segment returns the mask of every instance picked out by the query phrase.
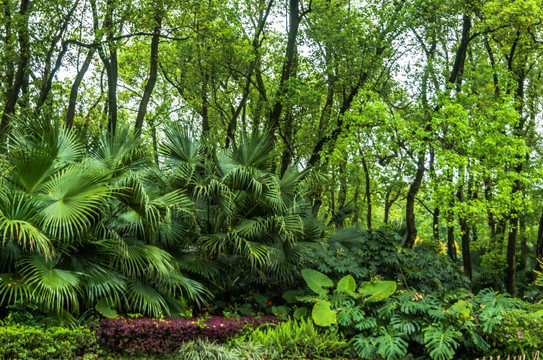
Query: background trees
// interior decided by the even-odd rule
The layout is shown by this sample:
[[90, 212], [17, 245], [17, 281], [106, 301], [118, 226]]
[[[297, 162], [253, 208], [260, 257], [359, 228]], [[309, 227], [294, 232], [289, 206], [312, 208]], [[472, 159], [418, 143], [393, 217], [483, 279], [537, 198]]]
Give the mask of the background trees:
[[[154, 291], [162, 295], [149, 312], [175, 308], [169, 297], [184, 291], [196, 299], [203, 293], [198, 284], [166, 276], [166, 269], [189, 273], [203, 282], [212, 280], [212, 273], [194, 269], [229, 267], [242, 258], [252, 287], [264, 278], [287, 282], [290, 266], [299, 267], [310, 243], [339, 228], [353, 226], [373, 230], [385, 224], [400, 233], [405, 247], [427, 244], [446, 251], [477, 287], [489, 285], [512, 292], [527, 290], [515, 282], [538, 266], [531, 248], [541, 257], [540, 205], [541, 25], [541, 5], [529, 0], [501, 1], [370, 1], [314, 0], [150, 1], [82, 0], [68, 3], [13, 0], [1, 3], [0, 100], [5, 192], [3, 196], [4, 272], [33, 279], [37, 270], [21, 259], [20, 251], [38, 252], [42, 260], [51, 258], [58, 239], [89, 247], [87, 237], [124, 239], [123, 255], [135, 250], [164, 278], [154, 283], [135, 270], [137, 262], [119, 256], [109, 243], [93, 244], [96, 251], [108, 253], [108, 270], [120, 281], [109, 289], [129, 288], [134, 305]], [[65, 207], [53, 208], [65, 196], [56, 190], [82, 196], [72, 215]], [[75, 275], [64, 285], [83, 294], [86, 280]], [[55, 264], [65, 271], [81, 271], [62, 262], [56, 249]], [[174, 251], [181, 241], [185, 250], [197, 245], [199, 250], [182, 254]], [[122, 300], [111, 296], [103, 302], [112, 309]], [[46, 119], [61, 126], [35, 130]], [[75, 306], [75, 298], [55, 307], [57, 311]], [[76, 174], [81, 188], [67, 188]], [[190, 234], [189, 226], [197, 226], [199, 234]]]

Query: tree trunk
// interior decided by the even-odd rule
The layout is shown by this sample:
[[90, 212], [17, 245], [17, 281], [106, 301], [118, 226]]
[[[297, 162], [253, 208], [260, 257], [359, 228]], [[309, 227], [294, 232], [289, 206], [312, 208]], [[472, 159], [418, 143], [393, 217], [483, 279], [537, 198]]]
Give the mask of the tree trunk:
[[512, 214], [511, 220], [510, 221], [511, 227], [508, 238], [507, 245], [507, 259], [506, 282], [506, 291], [510, 293], [514, 298], [516, 295], [516, 257], [518, 230], [518, 218], [516, 214]]
[[460, 225], [462, 244], [462, 254], [464, 273], [471, 281], [472, 278], [472, 266], [471, 262], [470, 241], [470, 228], [468, 227], [466, 219], [463, 217], [461, 217], [459, 223], [460, 221]]
[[372, 229], [372, 207], [371, 192], [371, 188], [369, 170], [364, 156], [363, 155], [361, 159], [363, 167], [365, 176], [365, 195], [367, 203], [367, 210], [366, 219], [367, 229], [371, 231]]
[[457, 255], [457, 250], [455, 242], [454, 233], [454, 226], [450, 225], [448, 225], [447, 230], [447, 252], [449, 257], [454, 261], [456, 261]]
[[144, 119], [146, 114], [149, 101], [157, 80], [158, 64], [158, 54], [162, 19], [159, 15], [156, 19], [157, 23], [154, 29], [151, 45], [150, 64], [149, 77], [146, 84], [141, 102], [140, 102], [135, 124], [135, 132], [136, 138], [140, 136], [143, 126]]
[[19, 14], [24, 20], [23, 24], [17, 28], [19, 47], [19, 54], [17, 59], [15, 59], [16, 63], [18, 64], [13, 83], [6, 91], [6, 101], [0, 123], [0, 137], [5, 140], [9, 126], [10, 116], [15, 113], [15, 108], [19, 94], [24, 81], [30, 58], [30, 49], [28, 27], [30, 7], [30, 0], [22, 0], [19, 9]]
[[78, 94], [78, 91], [85, 74], [89, 67], [96, 49], [90, 49], [87, 55], [81, 68], [78, 72], [71, 88], [69, 101], [65, 124], [66, 128], [71, 128], [73, 125]]
[[414, 180], [411, 184], [408, 191], [406, 205], [406, 217], [407, 233], [405, 243], [405, 247], [412, 248], [414, 244], [415, 240], [417, 236], [417, 230], [416, 226], [414, 210], [415, 200], [417, 193], [422, 183], [422, 179], [424, 174], [425, 168], [425, 156], [423, 152], [418, 158], [417, 169]]
[[293, 72], [294, 68], [297, 45], [296, 46], [296, 41], [301, 20], [301, 16], [299, 8], [299, 0], [289, 0], [289, 25], [287, 45], [280, 81], [279, 88], [276, 101], [270, 114], [270, 122], [271, 136], [275, 142], [275, 133], [279, 128], [279, 123], [285, 99], [286, 91], [285, 85], [289, 80]]

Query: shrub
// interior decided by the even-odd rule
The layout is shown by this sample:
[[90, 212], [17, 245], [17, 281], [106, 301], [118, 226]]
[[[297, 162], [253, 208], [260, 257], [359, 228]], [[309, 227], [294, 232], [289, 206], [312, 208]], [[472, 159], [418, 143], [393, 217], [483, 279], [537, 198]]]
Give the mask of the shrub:
[[5, 359], [93, 359], [98, 356], [98, 347], [94, 333], [88, 327], [81, 327], [73, 329], [69, 329], [60, 327], [53, 327], [46, 329], [18, 324], [0, 327], [0, 358]]
[[277, 318], [270, 316], [264, 316], [258, 319], [246, 316], [236, 320], [230, 318], [214, 317], [205, 320], [199, 319], [164, 319], [154, 320], [149, 318], [131, 319], [102, 319], [96, 332], [99, 344], [104, 348], [112, 352], [131, 354], [170, 354], [178, 351], [184, 342], [199, 339], [206, 339], [219, 342], [224, 342], [229, 338], [240, 333], [246, 323], [257, 325], [272, 322], [277, 322]]
[[518, 309], [505, 312], [500, 323], [489, 336], [489, 342], [495, 354], [520, 355], [534, 353], [543, 349], [543, 315], [540, 311], [534, 313]]
[[469, 282], [460, 269], [448, 256], [437, 253], [430, 248], [419, 246], [413, 249], [401, 249], [402, 239], [396, 232], [386, 228], [379, 228], [371, 231], [356, 229], [344, 229], [336, 231], [328, 238], [328, 247], [317, 254], [314, 261], [315, 269], [320, 271], [334, 279], [338, 279], [348, 274], [352, 275], [357, 281], [377, 278], [396, 281], [407, 287], [428, 293], [438, 291], [469, 287]]
[[299, 359], [312, 358], [323, 358], [327, 359], [344, 358], [349, 349], [349, 344], [342, 334], [336, 331], [322, 330], [316, 328], [311, 320], [303, 320], [292, 320], [278, 324], [274, 327], [270, 327], [264, 330], [257, 329], [250, 334], [248, 338], [252, 342], [275, 348], [280, 349], [281, 353], [281, 359], [286, 358], [295, 358]]
[[279, 350], [273, 347], [258, 344], [242, 342], [231, 345], [219, 344], [215, 342], [209, 342], [200, 339], [184, 343], [176, 358], [180, 360], [241, 360], [264, 359], [271, 360], [280, 359]]

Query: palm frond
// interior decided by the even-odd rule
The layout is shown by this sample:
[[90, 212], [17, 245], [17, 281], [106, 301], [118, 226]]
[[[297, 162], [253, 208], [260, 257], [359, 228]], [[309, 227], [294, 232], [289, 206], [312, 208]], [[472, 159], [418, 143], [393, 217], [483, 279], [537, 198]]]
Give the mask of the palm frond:
[[128, 303], [128, 308], [135, 312], [151, 316], [160, 316], [165, 312], [167, 313], [169, 308], [167, 303], [162, 294], [153, 287], [138, 280], [133, 280], [128, 282], [127, 287], [126, 300]]
[[64, 311], [78, 311], [79, 305], [78, 297], [81, 293], [80, 275], [72, 271], [55, 268], [56, 261], [46, 259], [37, 255], [32, 255], [22, 260], [22, 266], [21, 273], [31, 290], [33, 299], [47, 308], [57, 313]]
[[12, 273], [4, 273], [0, 275], [0, 304], [12, 304], [20, 300], [26, 301], [30, 298], [30, 291], [29, 287], [23, 278], [16, 274]]
[[160, 281], [168, 278], [170, 273], [174, 270], [173, 263], [173, 257], [167, 252], [155, 246], [146, 244], [139, 240], [125, 241], [117, 241], [117, 245], [113, 259], [116, 268], [129, 278], [155, 278]]
[[25, 249], [32, 251], [36, 251], [47, 257], [51, 256], [53, 252], [53, 246], [51, 241], [42, 231], [39, 226], [39, 218], [37, 214], [40, 205], [32, 198], [21, 192], [16, 191], [1, 197], [4, 199], [0, 203], [0, 233], [2, 236], [2, 246], [5, 246], [6, 242], [14, 242], [19, 244]]
[[242, 141], [238, 144], [234, 144], [229, 154], [230, 158], [234, 161], [235, 164], [253, 167], [262, 170], [268, 170], [271, 160], [270, 154], [273, 149], [273, 143], [270, 136], [267, 134], [259, 134], [255, 133], [249, 137], [243, 136]]
[[128, 126], [122, 126], [117, 129], [114, 135], [105, 131], [95, 139], [95, 143], [90, 152], [91, 157], [101, 163], [107, 169], [118, 176], [147, 162], [147, 157], [141, 146], [141, 139], [135, 136]]
[[193, 140], [189, 132], [183, 129], [179, 126], [172, 126], [165, 129], [164, 133], [166, 138], [165, 141], [161, 144], [160, 151], [165, 158], [167, 164], [176, 166], [183, 164], [188, 164], [198, 166], [202, 165], [203, 158], [201, 145]]
[[110, 193], [105, 174], [92, 167], [82, 165], [69, 167], [58, 173], [48, 182], [44, 188], [45, 193], [40, 198], [44, 205], [40, 212], [41, 219], [45, 232], [56, 238], [64, 241], [72, 239], [88, 228], [99, 213], [101, 206]]

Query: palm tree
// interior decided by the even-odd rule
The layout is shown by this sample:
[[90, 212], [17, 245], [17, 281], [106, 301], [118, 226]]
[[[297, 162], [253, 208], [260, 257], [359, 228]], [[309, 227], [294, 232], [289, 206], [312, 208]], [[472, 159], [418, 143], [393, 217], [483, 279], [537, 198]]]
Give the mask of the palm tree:
[[149, 166], [139, 143], [126, 131], [120, 130], [116, 136], [97, 136], [84, 144], [76, 134], [50, 122], [38, 120], [18, 123], [10, 138], [10, 146], [0, 161], [0, 233], [3, 237], [0, 252], [0, 302], [5, 305], [19, 300], [37, 302], [61, 318], [69, 319], [83, 308], [95, 307], [104, 314], [114, 315], [116, 310], [136, 312], [156, 316], [162, 314], [173, 315], [182, 313], [187, 299], [198, 302], [203, 302], [207, 292], [201, 284], [184, 276], [181, 272], [174, 257], [162, 245], [178, 237], [175, 219], [192, 204], [181, 191], [176, 190], [166, 193], [158, 184], [145, 182]]
[[225, 290], [230, 290], [234, 287], [259, 286], [264, 283], [284, 283], [292, 280], [308, 256], [320, 242], [320, 235], [323, 229], [313, 214], [311, 206], [304, 199], [304, 186], [308, 173], [291, 166], [281, 178], [270, 170], [272, 163], [271, 151], [273, 146], [269, 136], [257, 134], [249, 137], [243, 137], [240, 143], [226, 150], [219, 150], [207, 141], [197, 142], [186, 132], [177, 127], [171, 127], [165, 131], [165, 140], [161, 148], [168, 182], [172, 188], [179, 189], [190, 195], [194, 205], [196, 228], [190, 235], [190, 245], [184, 249], [186, 255], [180, 265], [185, 269], [206, 278]]

